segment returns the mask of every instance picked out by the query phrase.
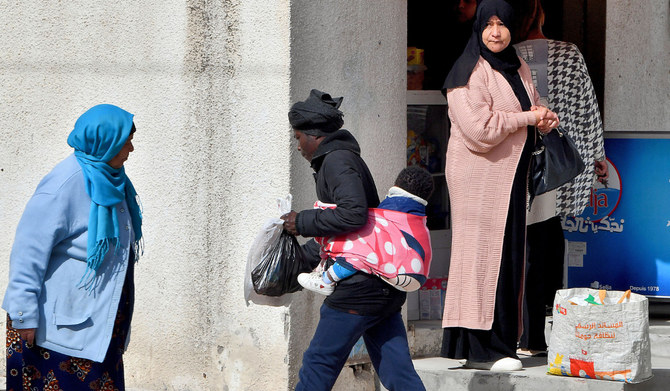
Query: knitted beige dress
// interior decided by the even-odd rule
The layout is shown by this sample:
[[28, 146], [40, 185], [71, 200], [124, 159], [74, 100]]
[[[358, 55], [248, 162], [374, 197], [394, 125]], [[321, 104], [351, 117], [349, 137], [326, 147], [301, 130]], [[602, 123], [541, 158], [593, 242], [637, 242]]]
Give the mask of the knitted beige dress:
[[[452, 125], [446, 157], [446, 178], [450, 196], [452, 217], [452, 251], [442, 327], [458, 327], [487, 330], [492, 326], [499, 269], [502, 255], [503, 239], [513, 180], [527, 135], [526, 126], [535, 124], [535, 113], [523, 111], [510, 85], [500, 73], [492, 69], [489, 63], [480, 57], [466, 86], [448, 90], [449, 115]], [[519, 72], [524, 86], [534, 105], [539, 105], [539, 96], [535, 90], [527, 64], [522, 60]]]

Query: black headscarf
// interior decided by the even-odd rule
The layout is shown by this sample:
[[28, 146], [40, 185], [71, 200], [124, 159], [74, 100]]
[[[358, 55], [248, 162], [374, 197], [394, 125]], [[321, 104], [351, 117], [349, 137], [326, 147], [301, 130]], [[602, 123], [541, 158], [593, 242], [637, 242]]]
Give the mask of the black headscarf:
[[518, 75], [518, 70], [521, 64], [515, 51], [511, 44], [499, 53], [494, 53], [489, 50], [482, 40], [482, 34], [491, 16], [497, 15], [512, 34], [514, 23], [514, 14], [512, 6], [503, 0], [483, 0], [478, 4], [471, 37], [463, 53], [456, 62], [446, 78], [443, 88], [443, 94], [448, 89], [455, 88], [467, 85], [470, 76], [480, 56], [484, 58], [493, 68], [503, 74], [512, 87], [524, 110], [530, 110], [530, 101]]
[[332, 98], [330, 94], [312, 89], [308, 98], [304, 101], [295, 103], [291, 108], [288, 114], [289, 121], [293, 129], [301, 131], [306, 134], [317, 136], [326, 136], [341, 128], [344, 122], [342, 118], [344, 114], [338, 110], [342, 102], [343, 98]]

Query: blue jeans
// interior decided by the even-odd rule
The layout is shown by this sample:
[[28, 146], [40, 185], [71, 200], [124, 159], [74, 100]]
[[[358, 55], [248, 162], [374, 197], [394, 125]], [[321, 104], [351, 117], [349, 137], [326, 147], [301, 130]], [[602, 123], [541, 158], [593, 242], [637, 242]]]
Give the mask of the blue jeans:
[[323, 304], [320, 311], [320, 320], [313, 338], [303, 357], [302, 367], [299, 372], [299, 381], [295, 389], [297, 391], [330, 391], [348, 357], [351, 350], [362, 335], [375, 369], [384, 387], [391, 391], [425, 391], [423, 384], [413, 366], [409, 350], [405, 328], [400, 312], [385, 316], [366, 316], [337, 311]]

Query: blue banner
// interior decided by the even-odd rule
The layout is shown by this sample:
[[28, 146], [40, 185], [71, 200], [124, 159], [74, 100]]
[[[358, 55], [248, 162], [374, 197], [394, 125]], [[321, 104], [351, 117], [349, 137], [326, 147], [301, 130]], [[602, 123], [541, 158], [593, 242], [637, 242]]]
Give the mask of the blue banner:
[[608, 161], [609, 177], [605, 185], [597, 182], [592, 190], [589, 205], [580, 216], [564, 218], [562, 223], [566, 240], [566, 255], [568, 267], [567, 287], [591, 287], [596, 289], [631, 290], [636, 293], [652, 296], [670, 296], [670, 139], [607, 138], [604, 143]]

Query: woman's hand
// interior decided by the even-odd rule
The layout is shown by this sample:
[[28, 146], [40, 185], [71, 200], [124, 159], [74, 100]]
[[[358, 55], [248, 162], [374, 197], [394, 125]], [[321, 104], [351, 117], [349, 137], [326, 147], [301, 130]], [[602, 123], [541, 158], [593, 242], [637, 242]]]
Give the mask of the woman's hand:
[[559, 124], [559, 120], [557, 114], [553, 112], [547, 108], [543, 106], [532, 106], [531, 109], [535, 114], [536, 118], [536, 123], [535, 125], [541, 133], [545, 134], [549, 133], [552, 129], [557, 128]]
[[285, 214], [280, 217], [284, 222], [283, 226], [285, 230], [292, 234], [292, 235], [297, 236], [299, 235], [296, 228], [296, 224], [295, 219], [296, 221], [297, 212], [293, 211], [290, 212], [286, 214]]
[[15, 329], [19, 334], [22, 340], [29, 344], [33, 344], [34, 340], [35, 334], [36, 329], [32, 328], [30, 329]]
[[595, 168], [595, 172], [597, 176], [597, 180], [605, 185], [609, 176], [607, 163], [604, 159], [603, 161], [596, 161], [594, 162]]

